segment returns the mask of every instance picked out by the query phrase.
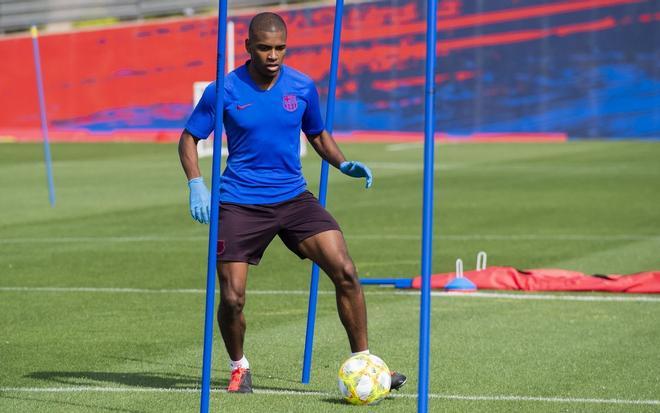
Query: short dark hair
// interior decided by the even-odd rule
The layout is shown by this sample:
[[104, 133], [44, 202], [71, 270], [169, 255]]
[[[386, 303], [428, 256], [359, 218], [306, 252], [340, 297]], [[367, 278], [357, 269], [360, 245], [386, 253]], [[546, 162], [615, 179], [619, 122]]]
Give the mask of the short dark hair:
[[250, 22], [249, 29], [249, 37], [251, 38], [258, 32], [268, 32], [283, 31], [286, 35], [287, 29], [286, 24], [282, 18], [282, 17], [277, 14], [270, 12], [264, 12], [258, 14], [254, 16]]

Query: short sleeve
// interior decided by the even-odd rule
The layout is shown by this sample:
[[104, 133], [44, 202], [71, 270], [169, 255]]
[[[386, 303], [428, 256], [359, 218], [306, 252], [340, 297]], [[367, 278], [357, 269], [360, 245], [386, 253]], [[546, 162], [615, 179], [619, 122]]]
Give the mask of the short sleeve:
[[319, 96], [316, 88], [312, 82], [307, 89], [307, 92], [305, 97], [307, 104], [302, 120], [302, 131], [307, 135], [319, 135], [325, 128], [323, 120], [321, 116], [319, 102]]
[[205, 89], [201, 99], [195, 107], [186, 124], [185, 128], [190, 134], [199, 139], [206, 139], [213, 131], [215, 127], [215, 87], [216, 83], [212, 81]]

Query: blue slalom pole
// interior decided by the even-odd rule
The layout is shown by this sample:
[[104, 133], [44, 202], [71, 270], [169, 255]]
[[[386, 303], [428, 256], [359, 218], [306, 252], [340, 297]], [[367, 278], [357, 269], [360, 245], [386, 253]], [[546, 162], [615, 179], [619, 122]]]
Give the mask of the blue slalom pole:
[[45, 96], [43, 84], [38, 38], [38, 32], [36, 26], [31, 26], [31, 33], [35, 66], [37, 88], [40, 111], [40, 118], [43, 138], [44, 150], [44, 156], [46, 168], [48, 189], [49, 191], [49, 201], [52, 208], [55, 204], [55, 191], [52, 170], [52, 165], [48, 133], [48, 127], [45, 102]]
[[221, 165], [223, 117], [224, 97], [224, 78], [226, 55], [227, 0], [219, 0], [217, 43], [216, 97], [216, 109], [213, 150], [211, 195], [211, 212], [209, 233], [205, 317], [202, 378], [200, 412], [208, 413], [209, 409], [214, 325], [215, 316], [214, 312], [215, 306], [214, 302], [217, 259], [217, 250], [219, 206], [219, 191], [221, 171]]
[[[334, 26], [332, 46], [330, 74], [326, 115], [326, 130], [331, 133], [333, 129], [335, 100], [341, 34], [343, 11], [343, 0], [336, 0]], [[319, 277], [319, 267], [314, 263], [312, 267], [308, 308], [308, 313], [302, 377], [302, 383], [308, 384], [310, 381], [312, 356], [318, 291]], [[328, 172], [328, 163], [323, 159], [321, 166], [321, 170], [319, 196], [319, 201], [322, 206], [326, 207]]]
[[432, 263], [433, 204], [434, 198], [434, 135], [435, 129], [434, 114], [436, 41], [437, 0], [428, 0], [427, 14], [426, 53], [425, 111], [425, 121], [424, 170], [423, 213], [422, 246], [422, 279], [420, 315], [419, 362], [418, 397], [418, 413], [428, 413], [429, 366], [430, 336], [430, 314], [431, 294], [430, 287]]

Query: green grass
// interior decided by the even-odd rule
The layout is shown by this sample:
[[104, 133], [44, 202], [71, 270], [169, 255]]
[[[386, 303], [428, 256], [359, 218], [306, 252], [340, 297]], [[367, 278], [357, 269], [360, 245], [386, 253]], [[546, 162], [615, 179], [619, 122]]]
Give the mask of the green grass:
[[[207, 228], [191, 221], [187, 208], [187, 189], [173, 145], [103, 144], [64, 144], [52, 146], [58, 205], [49, 207], [40, 145], [0, 144], [0, 355], [0, 412], [188, 412], [198, 411], [203, 319]], [[487, 250], [490, 265], [510, 265], [522, 268], [558, 267], [590, 273], [629, 273], [660, 268], [660, 144], [637, 142], [573, 142], [562, 144], [437, 145], [434, 272], [451, 271], [457, 256], [473, 269], [477, 251]], [[430, 411], [500, 412], [521, 411], [547, 412], [660, 411], [660, 404], [615, 403], [611, 400], [659, 400], [660, 388], [660, 302], [587, 302], [464, 297], [435, 297], [432, 302], [431, 389]], [[309, 262], [300, 261], [275, 240], [259, 266], [251, 269], [248, 288], [246, 353], [253, 367], [255, 388], [268, 391], [245, 396], [212, 393], [213, 412], [336, 412], [349, 411], [410, 412], [416, 410], [419, 296], [399, 294], [389, 288], [367, 287], [371, 350], [411, 378], [401, 394], [375, 407], [359, 408], [341, 404], [336, 388], [336, 370], [348, 354], [347, 340], [338, 319], [330, 283], [322, 278], [311, 385], [299, 384], [306, 317]], [[362, 277], [412, 277], [420, 272], [422, 147], [391, 148], [380, 144], [343, 144], [345, 154], [368, 164], [375, 173], [374, 187], [366, 192], [362, 183], [332, 172], [330, 179], [329, 209], [341, 224]], [[227, 385], [227, 357], [216, 332], [213, 379], [215, 390]], [[312, 154], [303, 161], [310, 188], [316, 193], [319, 159]], [[159, 290], [151, 292], [71, 290], [79, 287]], [[203, 169], [210, 171], [210, 160], [204, 159]], [[33, 287], [57, 287], [65, 290], [46, 290]]]

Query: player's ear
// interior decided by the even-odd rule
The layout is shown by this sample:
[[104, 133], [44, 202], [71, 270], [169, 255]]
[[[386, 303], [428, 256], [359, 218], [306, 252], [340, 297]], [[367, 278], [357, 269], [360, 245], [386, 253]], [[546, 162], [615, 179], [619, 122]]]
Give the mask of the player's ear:
[[249, 38], [246, 38], [245, 41], [245, 49], [248, 54], [251, 55], [250, 46]]

